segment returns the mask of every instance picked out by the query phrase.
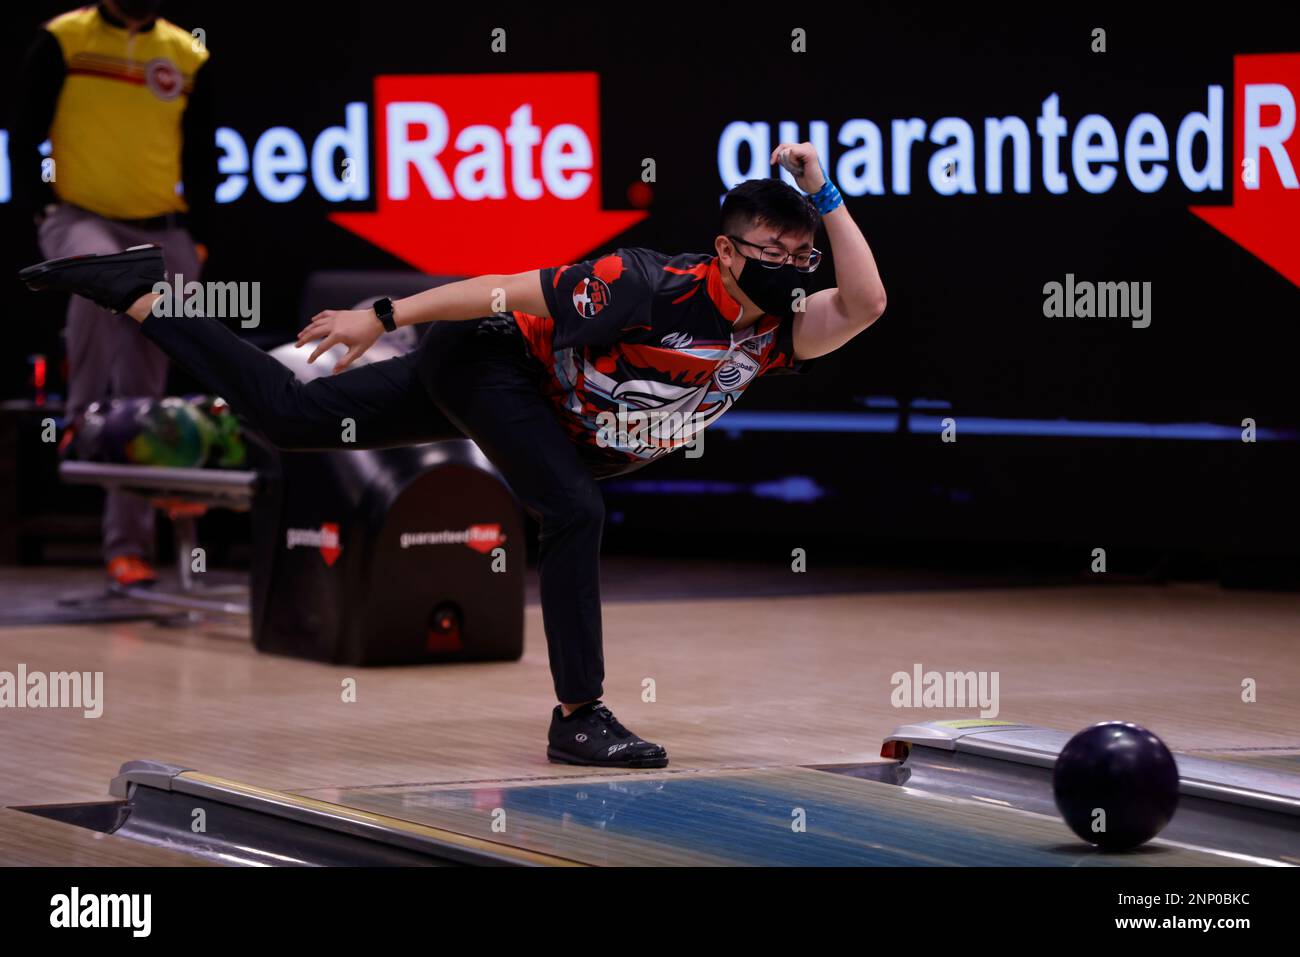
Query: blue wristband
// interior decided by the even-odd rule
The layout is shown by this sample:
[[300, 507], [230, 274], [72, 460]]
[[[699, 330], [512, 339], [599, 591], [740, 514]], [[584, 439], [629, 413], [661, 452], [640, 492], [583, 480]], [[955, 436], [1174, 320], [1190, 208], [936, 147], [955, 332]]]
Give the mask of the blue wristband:
[[809, 198], [820, 213], [824, 215], [832, 211], [843, 203], [842, 195], [828, 178], [822, 188], [815, 193], [810, 195]]
[[809, 197], [821, 215], [825, 215], [842, 205], [843, 199], [839, 191], [828, 178], [823, 187]]

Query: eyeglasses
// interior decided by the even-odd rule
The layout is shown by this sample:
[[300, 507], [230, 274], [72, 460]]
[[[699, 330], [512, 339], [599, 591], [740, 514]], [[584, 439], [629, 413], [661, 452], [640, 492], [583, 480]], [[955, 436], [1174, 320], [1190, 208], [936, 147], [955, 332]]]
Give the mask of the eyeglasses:
[[733, 235], [727, 236], [735, 243], [760, 249], [761, 253], [757, 260], [764, 266], [771, 269], [779, 268], [787, 263], [792, 263], [798, 271], [809, 273], [816, 270], [822, 260], [822, 252], [814, 248], [805, 252], [790, 253], [780, 246], [758, 244]]

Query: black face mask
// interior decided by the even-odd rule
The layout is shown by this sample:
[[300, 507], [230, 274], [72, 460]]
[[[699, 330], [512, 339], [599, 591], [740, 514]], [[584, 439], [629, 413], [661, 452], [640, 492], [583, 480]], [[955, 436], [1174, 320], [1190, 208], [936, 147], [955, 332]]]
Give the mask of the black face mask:
[[745, 295], [767, 314], [783, 318], [790, 318], [794, 315], [795, 290], [802, 289], [807, 296], [807, 286], [810, 274], [800, 272], [789, 262], [776, 268], [767, 268], [760, 260], [745, 256], [746, 263], [738, 276], [732, 271], [732, 277]]

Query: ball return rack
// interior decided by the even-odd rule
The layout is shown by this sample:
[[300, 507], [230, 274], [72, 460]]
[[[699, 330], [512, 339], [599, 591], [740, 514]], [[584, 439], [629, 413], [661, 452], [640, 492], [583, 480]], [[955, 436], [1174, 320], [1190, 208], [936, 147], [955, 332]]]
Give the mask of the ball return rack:
[[59, 468], [60, 480], [72, 484], [91, 485], [120, 490], [146, 498], [169, 518], [174, 529], [179, 590], [170, 592], [154, 586], [114, 587], [113, 593], [134, 600], [182, 609], [195, 614], [211, 614], [246, 617], [250, 614], [246, 587], [240, 586], [205, 586], [197, 581], [191, 567], [191, 558], [197, 543], [196, 520], [211, 509], [219, 508], [234, 511], [249, 511], [258, 482], [258, 473], [250, 470], [238, 470], [160, 467], [88, 462], [64, 461]]

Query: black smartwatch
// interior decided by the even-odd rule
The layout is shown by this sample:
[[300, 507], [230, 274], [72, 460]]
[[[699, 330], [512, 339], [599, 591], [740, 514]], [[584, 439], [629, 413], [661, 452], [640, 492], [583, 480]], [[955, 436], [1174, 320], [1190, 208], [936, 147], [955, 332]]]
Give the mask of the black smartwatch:
[[392, 300], [388, 297], [383, 297], [376, 300], [373, 305], [374, 310], [385, 331], [390, 332], [395, 331], [396, 327]]

